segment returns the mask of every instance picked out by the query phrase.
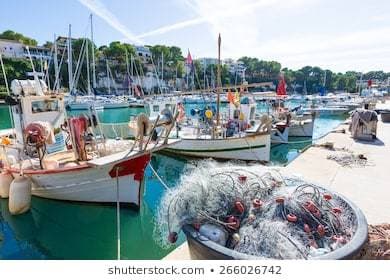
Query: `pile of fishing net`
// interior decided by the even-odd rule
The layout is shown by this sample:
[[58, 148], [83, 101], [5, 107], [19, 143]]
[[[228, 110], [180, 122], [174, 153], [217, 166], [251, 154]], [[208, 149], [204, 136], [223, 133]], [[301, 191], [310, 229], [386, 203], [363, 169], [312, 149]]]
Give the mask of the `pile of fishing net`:
[[276, 169], [266, 167], [252, 166], [245, 167], [226, 165], [222, 167], [214, 162], [201, 162], [197, 167], [190, 170], [183, 175], [178, 185], [167, 192], [162, 199], [156, 225], [155, 236], [165, 246], [176, 242], [178, 234], [184, 225], [191, 225], [203, 237], [235, 251], [263, 258], [288, 259], [307, 259], [331, 252], [345, 245], [352, 238], [357, 226], [351, 207], [343, 200], [336, 195], [318, 186], [304, 181], [297, 177], [285, 175]]
[[342, 151], [336, 151], [331, 154], [327, 155], [327, 159], [332, 160], [336, 162], [340, 165], [344, 167], [363, 167], [369, 164], [369, 163], [366, 157], [362, 154], [356, 154], [350, 151], [346, 150]]
[[390, 260], [390, 224], [386, 223], [388, 224], [370, 225], [368, 227], [368, 233], [369, 237], [367, 242], [359, 253], [354, 259], [366, 259], [371, 260], [375, 259], [382, 260]]

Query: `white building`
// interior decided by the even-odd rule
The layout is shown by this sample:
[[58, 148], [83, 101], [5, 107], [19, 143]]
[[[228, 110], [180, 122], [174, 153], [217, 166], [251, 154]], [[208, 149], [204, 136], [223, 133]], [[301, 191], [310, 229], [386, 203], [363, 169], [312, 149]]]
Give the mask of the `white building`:
[[17, 41], [15, 41], [4, 39], [0, 39], [0, 51], [3, 57], [10, 58], [19, 58], [23, 57], [24, 51], [24, 44], [21, 43]]
[[[17, 41], [4, 39], [0, 39], [0, 51], [2, 55], [6, 58], [28, 58], [27, 46]], [[50, 60], [51, 56], [50, 49], [44, 47], [34, 46], [28, 46], [31, 55], [33, 59], [37, 59]]]
[[204, 57], [206, 58], [200, 58], [195, 60], [199, 61], [202, 66], [202, 67], [206, 67], [206, 68], [210, 65], [217, 65], [218, 63], [218, 59], [216, 58], [208, 58]]
[[140, 59], [144, 62], [148, 62], [150, 59], [152, 55], [151, 52], [148, 47], [142, 46], [134, 46], [136, 54], [137, 54]]
[[239, 61], [236, 61], [232, 59], [229, 58], [224, 60], [224, 64], [227, 65], [230, 73], [236, 75], [241, 78], [244, 79], [245, 79], [245, 74], [246, 68], [243, 62]]

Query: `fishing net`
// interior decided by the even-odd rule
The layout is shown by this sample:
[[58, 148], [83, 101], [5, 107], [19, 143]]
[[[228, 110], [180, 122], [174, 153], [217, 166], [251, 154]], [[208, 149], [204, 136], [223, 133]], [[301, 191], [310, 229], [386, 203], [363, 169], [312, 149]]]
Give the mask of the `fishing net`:
[[318, 256], [333, 251], [347, 243], [351, 238], [357, 226], [350, 206], [343, 200], [320, 187], [293, 176], [282, 174], [278, 169], [254, 166], [247, 166], [243, 167], [228, 165], [222, 166], [212, 161], [205, 161], [197, 167], [187, 171], [181, 178], [177, 186], [166, 193], [162, 199], [157, 219], [155, 236], [164, 247], [177, 240], [177, 234], [184, 225], [190, 225], [203, 234], [207, 236], [207, 230], [204, 225], [215, 225], [214, 227], [206, 226], [213, 231], [208, 235], [223, 236], [225, 231], [229, 235], [222, 245], [233, 250], [262, 258], [289, 259], [305, 259]]
[[362, 154], [356, 154], [350, 151], [347, 150], [343, 151], [337, 151], [332, 153], [327, 156], [327, 159], [332, 160], [336, 162], [340, 165], [344, 167], [363, 167], [369, 165], [373, 165], [368, 162], [368, 161], [366, 157]]
[[368, 230], [369, 237], [368, 241], [359, 253], [355, 258], [358, 259], [375, 260], [373, 259], [384, 260], [390, 260], [390, 224], [380, 224], [378, 225], [369, 225]]

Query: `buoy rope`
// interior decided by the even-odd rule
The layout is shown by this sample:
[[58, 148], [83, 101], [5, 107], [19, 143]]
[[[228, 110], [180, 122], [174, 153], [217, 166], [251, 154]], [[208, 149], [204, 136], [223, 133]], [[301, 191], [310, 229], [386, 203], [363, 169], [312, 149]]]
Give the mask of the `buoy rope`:
[[297, 141], [288, 141], [278, 142], [278, 144], [296, 144], [303, 143], [314, 142], [320, 140], [325, 137], [331, 133], [345, 133], [345, 130], [343, 129], [339, 130], [332, 130], [324, 134], [323, 135], [313, 139], [313, 138], [305, 140]]
[[169, 187], [168, 186], [158, 174], [151, 164], [150, 162], [149, 165], [149, 166], [153, 173], [159, 181], [164, 187], [164, 188], [168, 190], [171, 188]]
[[119, 191], [119, 178], [118, 174], [119, 170], [119, 167], [117, 167], [116, 170], [116, 191], [117, 201], [116, 205], [117, 207], [116, 211], [117, 217], [117, 260], [120, 260], [120, 251], [121, 247], [120, 232], [120, 210]]

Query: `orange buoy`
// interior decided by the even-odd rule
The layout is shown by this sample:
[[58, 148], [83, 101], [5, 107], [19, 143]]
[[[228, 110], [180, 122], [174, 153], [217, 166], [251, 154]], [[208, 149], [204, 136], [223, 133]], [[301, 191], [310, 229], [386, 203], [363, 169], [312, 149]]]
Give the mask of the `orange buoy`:
[[256, 199], [253, 200], [252, 204], [255, 209], [257, 209], [261, 207], [262, 207], [263, 203], [261, 200], [256, 198]]
[[287, 220], [290, 222], [294, 223], [297, 222], [298, 219], [296, 215], [289, 213], [287, 216]]
[[332, 196], [329, 194], [325, 194], [323, 195], [324, 199], [328, 201], [332, 199]]
[[234, 207], [236, 209], [239, 214], [243, 214], [245, 210], [245, 208], [242, 202], [238, 201], [236, 201]]
[[338, 207], [334, 207], [333, 209], [332, 207], [332, 212], [336, 214], [339, 214], [343, 211]]
[[227, 227], [231, 229], [236, 230], [240, 227], [240, 220], [234, 216], [229, 216], [227, 220]]
[[311, 233], [311, 229], [309, 225], [308, 224], [304, 224], [304, 231], [307, 233]]
[[317, 231], [320, 236], [321, 237], [325, 235], [325, 227], [321, 224], [319, 224], [317, 228]]

